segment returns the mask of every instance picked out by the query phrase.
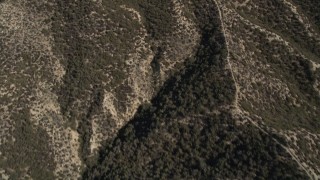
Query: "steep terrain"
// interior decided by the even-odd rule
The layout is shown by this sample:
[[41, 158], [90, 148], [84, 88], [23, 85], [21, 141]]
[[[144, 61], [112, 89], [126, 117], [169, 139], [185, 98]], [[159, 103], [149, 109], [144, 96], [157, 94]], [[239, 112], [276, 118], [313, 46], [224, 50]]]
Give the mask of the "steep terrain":
[[[319, 105], [320, 101], [319, 96], [319, 87], [317, 86], [319, 79], [318, 65], [320, 61], [319, 51], [320, 39], [318, 28], [315, 21], [302, 10], [303, 6], [287, 0], [279, 1], [268, 1], [264, 2], [251, 0], [241, 4], [225, 1], [219, 3], [223, 15], [222, 19], [225, 27], [225, 35], [227, 39], [230, 55], [230, 62], [239, 88], [238, 95], [238, 103], [241, 114], [251, 117], [249, 121], [254, 120], [257, 127], [264, 130], [267, 133], [276, 133], [285, 138], [288, 144], [285, 148], [295, 161], [306, 171], [310, 178], [315, 178], [319, 177], [319, 122], [320, 112]], [[314, 138], [307, 138], [311, 136]]]
[[320, 179], [320, 3], [316, 0], [119, 0], [67, 0], [63, 1], [51, 0], [42, 1], [28, 0], [1, 0], [0, 8], [0, 179], [56, 179], [173, 178], [182, 179], [199, 178], [242, 179], [246, 178], [273, 179]]

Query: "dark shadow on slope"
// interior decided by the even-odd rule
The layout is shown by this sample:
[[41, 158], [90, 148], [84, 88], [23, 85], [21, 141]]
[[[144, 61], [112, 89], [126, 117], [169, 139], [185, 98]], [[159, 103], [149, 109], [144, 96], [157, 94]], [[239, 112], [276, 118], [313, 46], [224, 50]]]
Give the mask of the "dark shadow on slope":
[[[226, 107], [233, 102], [235, 94], [235, 87], [229, 71], [225, 69], [226, 48], [216, 8], [204, 0], [194, 4], [195, 11], [202, 33], [202, 38], [197, 52], [193, 59], [187, 61], [185, 68], [168, 80], [149, 104], [141, 105], [133, 119], [118, 132], [118, 136], [111, 142], [101, 149], [98, 163], [87, 169], [83, 176], [84, 179], [123, 179], [132, 178], [146, 179], [150, 178], [161, 179], [180, 179], [235, 178], [308, 179], [305, 175], [290, 158], [283, 148], [273, 141], [271, 137], [251, 126], [237, 127]], [[213, 110], [217, 110], [221, 113], [217, 115], [210, 114]]]

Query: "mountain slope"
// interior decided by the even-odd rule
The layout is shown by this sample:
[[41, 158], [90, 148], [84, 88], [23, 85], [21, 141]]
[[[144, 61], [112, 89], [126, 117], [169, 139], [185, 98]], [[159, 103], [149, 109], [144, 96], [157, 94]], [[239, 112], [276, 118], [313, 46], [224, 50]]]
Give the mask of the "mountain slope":
[[0, 126], [0, 178], [5, 179], [57, 179], [162, 178], [228, 178], [317, 179], [320, 175], [320, 51], [319, 4], [317, 0], [272, 0], [268, 1], [250, 0], [121, 0], [63, 1], [49, 0], [45, 1], [3, 0], [0, 4]]

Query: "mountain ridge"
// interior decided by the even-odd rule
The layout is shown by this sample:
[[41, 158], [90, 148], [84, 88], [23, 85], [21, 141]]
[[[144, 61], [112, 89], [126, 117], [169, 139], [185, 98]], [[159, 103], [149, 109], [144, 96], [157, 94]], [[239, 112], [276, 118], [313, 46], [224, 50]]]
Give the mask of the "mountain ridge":
[[320, 118], [320, 64], [319, 3], [315, 0], [272, 0], [268, 1], [250, 0], [241, 1], [223, 0], [135, 0], [125, 1], [95, 0], [91, 1], [73, 0], [62, 1], [50, 0], [43, 1], [5, 0], [0, 2], [0, 77], [0, 128], [4, 130], [0, 135], [0, 177], [18, 179], [66, 179], [151, 178], [229, 178], [318, 179], [320, 175]]

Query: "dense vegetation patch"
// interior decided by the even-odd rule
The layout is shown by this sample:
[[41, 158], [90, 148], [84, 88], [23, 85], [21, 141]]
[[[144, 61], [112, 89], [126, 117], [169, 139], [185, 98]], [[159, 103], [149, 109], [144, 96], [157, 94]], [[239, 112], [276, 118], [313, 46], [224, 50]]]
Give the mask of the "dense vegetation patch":
[[[237, 127], [228, 113], [222, 113], [221, 115], [206, 117], [198, 117], [186, 119], [147, 119], [150, 121], [158, 121], [159, 123], [145, 136], [137, 136], [142, 129], [136, 129], [131, 123], [120, 132], [118, 137], [106, 150], [100, 163], [96, 166], [92, 167], [83, 177], [89, 179], [140, 178], [176, 178], [178, 179], [191, 178], [263, 178], [279, 179], [280, 178], [307, 179], [301, 170], [297, 169], [297, 165], [290, 158], [283, 148], [274, 142], [270, 136], [263, 133], [251, 126], [245, 127]], [[160, 122], [164, 123], [161, 127]]]

